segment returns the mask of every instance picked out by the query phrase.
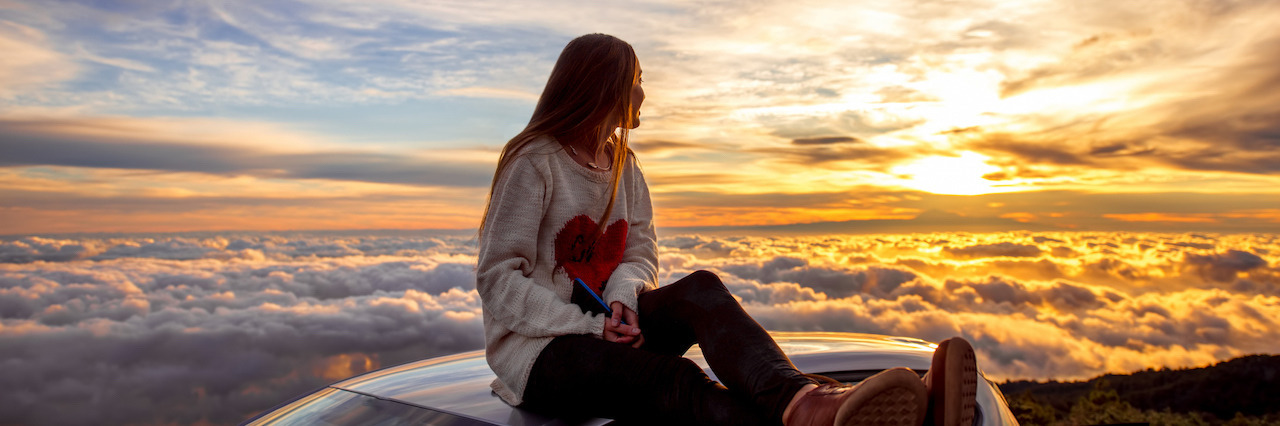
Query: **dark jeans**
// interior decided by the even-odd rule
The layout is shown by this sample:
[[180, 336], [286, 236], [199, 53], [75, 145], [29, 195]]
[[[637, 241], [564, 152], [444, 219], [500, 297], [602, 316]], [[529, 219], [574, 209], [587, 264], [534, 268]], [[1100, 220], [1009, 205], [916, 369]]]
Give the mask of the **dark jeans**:
[[[560, 336], [554, 339], [537, 358], [525, 391], [523, 407], [558, 415], [592, 416], [661, 424], [781, 424], [782, 413], [796, 392], [813, 381], [798, 371], [764, 329], [744, 311], [714, 273], [699, 271], [673, 283], [640, 295], [638, 316], [645, 343], [638, 349], [585, 335]], [[681, 356], [695, 343], [699, 344], [707, 362], [723, 384], [712, 381], [694, 362]]]

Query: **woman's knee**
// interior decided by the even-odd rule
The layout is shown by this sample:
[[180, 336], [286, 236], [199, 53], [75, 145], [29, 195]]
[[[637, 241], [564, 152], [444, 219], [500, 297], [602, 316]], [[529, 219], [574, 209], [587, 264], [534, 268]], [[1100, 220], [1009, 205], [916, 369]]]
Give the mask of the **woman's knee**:
[[700, 270], [690, 274], [688, 278], [691, 287], [690, 291], [702, 296], [723, 297], [727, 297], [732, 298], [731, 294], [721, 279], [714, 273], [704, 270]]
[[679, 280], [653, 291], [642, 294], [640, 303], [642, 310], [646, 309], [657, 310], [686, 316], [709, 310], [727, 303], [738, 303], [717, 275], [711, 272], [700, 270], [687, 275]]
[[710, 285], [723, 286], [723, 282], [715, 273], [705, 270], [698, 270], [686, 276], [690, 279], [696, 282], [706, 285]]
[[[666, 306], [686, 312], [702, 311], [729, 302], [737, 302], [718, 276], [712, 272], [699, 270], [665, 287], [662, 295], [657, 302]], [[690, 307], [694, 311], [689, 311]]]

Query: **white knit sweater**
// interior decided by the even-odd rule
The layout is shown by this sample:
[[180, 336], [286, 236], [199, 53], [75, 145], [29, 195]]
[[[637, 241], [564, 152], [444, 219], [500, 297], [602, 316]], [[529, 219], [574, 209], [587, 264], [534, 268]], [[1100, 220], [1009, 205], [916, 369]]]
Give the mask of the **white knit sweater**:
[[610, 172], [596, 171], [577, 164], [554, 139], [542, 136], [521, 150], [496, 184], [480, 241], [476, 286], [482, 300], [487, 362], [498, 377], [491, 386], [508, 404], [520, 405], [533, 363], [553, 337], [574, 334], [602, 335], [604, 316], [584, 313], [580, 306], [571, 302], [574, 276], [596, 287], [605, 286], [601, 295], [607, 303], [618, 301], [636, 311], [638, 294], [656, 287], [657, 259], [656, 238], [648, 189], [634, 156], [629, 156], [621, 176], [616, 200], [606, 233], [591, 247], [585, 242], [605, 209], [610, 190]]

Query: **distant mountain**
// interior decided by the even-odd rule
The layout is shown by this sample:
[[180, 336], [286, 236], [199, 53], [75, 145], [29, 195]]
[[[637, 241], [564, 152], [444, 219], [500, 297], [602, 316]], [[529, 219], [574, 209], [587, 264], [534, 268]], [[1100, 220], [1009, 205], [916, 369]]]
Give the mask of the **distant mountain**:
[[1280, 418], [1280, 355], [1252, 355], [1223, 362], [1204, 368], [1147, 370], [1125, 375], [1106, 375], [1083, 382], [1043, 382], [1017, 381], [1000, 384], [1000, 388], [1012, 405], [1048, 406], [1062, 418], [1075, 407], [1097, 399], [1101, 389], [1108, 394], [1114, 391], [1113, 397], [1137, 410], [1195, 415], [1210, 414], [1217, 419], [1205, 418], [1210, 424], [1230, 420], [1240, 415], [1261, 419], [1268, 423]]

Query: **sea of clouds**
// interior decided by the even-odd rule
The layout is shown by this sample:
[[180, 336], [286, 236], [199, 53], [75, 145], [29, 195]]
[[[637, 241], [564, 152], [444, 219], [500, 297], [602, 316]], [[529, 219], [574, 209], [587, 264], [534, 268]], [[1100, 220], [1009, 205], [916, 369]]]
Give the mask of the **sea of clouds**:
[[[475, 241], [470, 235], [383, 232], [359, 234], [313, 233], [0, 238], [0, 390], [0, 424], [234, 423], [292, 397], [354, 374], [417, 359], [482, 348], [481, 307], [474, 285]], [[1149, 368], [1198, 366], [1247, 354], [1280, 352], [1280, 235], [1066, 233], [932, 234], [801, 237], [668, 236], [660, 239], [661, 284], [700, 269], [716, 271], [759, 323], [772, 330], [867, 332], [939, 340], [959, 334], [974, 342], [984, 369], [992, 379], [1081, 379], [1107, 372], [1128, 372]]]

